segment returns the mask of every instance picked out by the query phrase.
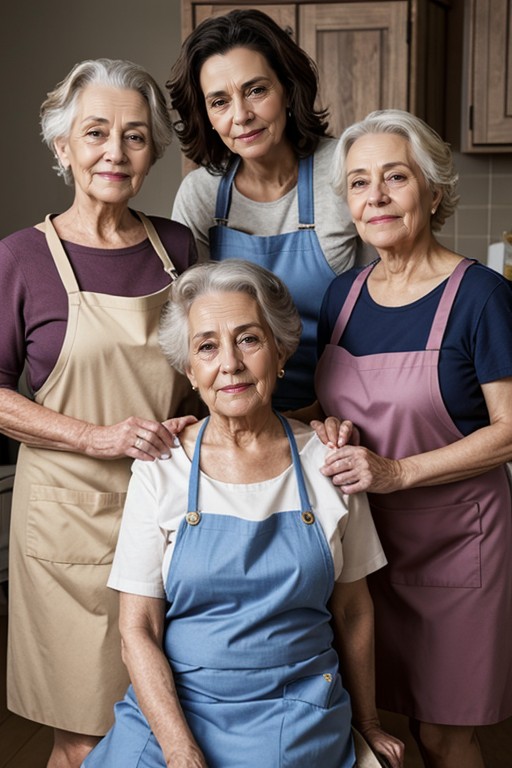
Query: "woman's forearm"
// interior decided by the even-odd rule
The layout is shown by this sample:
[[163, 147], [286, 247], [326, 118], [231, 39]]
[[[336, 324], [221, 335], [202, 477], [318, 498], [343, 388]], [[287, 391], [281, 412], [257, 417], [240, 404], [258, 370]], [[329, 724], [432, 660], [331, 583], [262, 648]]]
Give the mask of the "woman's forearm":
[[202, 767], [204, 759], [188, 726], [178, 699], [171, 668], [162, 650], [159, 640], [150, 636], [143, 628], [123, 634], [123, 658], [127, 667], [140, 706], [162, 750], [168, 765], [179, 764]]
[[63, 415], [36, 403], [16, 392], [5, 388], [0, 388], [0, 431], [7, 436], [32, 447], [75, 452], [85, 452], [85, 435], [90, 425], [86, 422]]
[[168, 458], [174, 445], [174, 435], [171, 431], [172, 419], [163, 424], [158, 421], [131, 416], [118, 423], [109, 425], [97, 425], [61, 414], [34, 402], [14, 391], [0, 388], [0, 432], [25, 444], [30, 447], [84, 454], [90, 457], [107, 460], [126, 457], [147, 461], [163, 458]]
[[512, 431], [509, 425], [494, 424], [488, 427], [484, 427], [456, 442], [430, 452], [405, 458], [399, 461], [401, 479], [400, 488], [423, 487], [444, 484], [469, 478], [493, 469], [512, 460]]
[[335, 647], [338, 653], [343, 682], [351, 697], [355, 725], [373, 721], [377, 722], [377, 713], [375, 703], [374, 640], [374, 626], [373, 605], [365, 580], [348, 584], [336, 584], [334, 590], [330, 605], [333, 621]]

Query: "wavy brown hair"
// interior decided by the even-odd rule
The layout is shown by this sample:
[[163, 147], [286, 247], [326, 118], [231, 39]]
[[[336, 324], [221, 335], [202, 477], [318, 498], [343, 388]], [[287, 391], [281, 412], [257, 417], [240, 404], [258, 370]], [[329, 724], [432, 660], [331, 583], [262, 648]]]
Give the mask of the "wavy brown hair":
[[184, 41], [179, 58], [173, 66], [170, 77], [166, 84], [174, 113], [174, 129], [185, 155], [197, 164], [204, 166], [212, 173], [223, 173], [234, 155], [211, 128], [200, 83], [200, 72], [205, 61], [212, 56], [225, 54], [236, 47], [250, 48], [264, 56], [285, 90], [290, 112], [286, 125], [286, 135], [299, 157], [307, 156], [315, 150], [321, 137], [328, 135], [328, 110], [315, 107], [318, 91], [318, 71], [315, 63], [292, 39], [289, 34], [266, 14], [254, 9], [232, 11], [226, 15], [205, 19]]

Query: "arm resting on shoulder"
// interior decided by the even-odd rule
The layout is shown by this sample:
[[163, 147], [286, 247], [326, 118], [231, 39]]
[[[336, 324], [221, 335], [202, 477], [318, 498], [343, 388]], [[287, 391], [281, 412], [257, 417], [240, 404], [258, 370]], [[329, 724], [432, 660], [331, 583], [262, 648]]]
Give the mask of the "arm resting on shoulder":
[[482, 385], [482, 390], [489, 414], [490, 424], [450, 444], [431, 451], [397, 460], [380, 456], [363, 447], [345, 446], [328, 454], [322, 473], [331, 478], [347, 494], [363, 491], [378, 493], [388, 493], [409, 488], [432, 486], [471, 478], [502, 465], [512, 460], [512, 377]]
[[163, 599], [120, 593], [120, 629], [122, 637], [122, 653], [141, 709], [148, 721], [163, 752], [167, 765], [176, 768], [207, 768], [204, 758], [188, 726], [179, 702], [170, 665], [162, 650], [165, 610], [165, 603]]
[[374, 638], [373, 604], [364, 578], [351, 583], [336, 583], [329, 606], [332, 614], [336, 649], [338, 653], [342, 678], [351, 698], [354, 725], [358, 728], [375, 750], [385, 755], [394, 768], [400, 768], [403, 763], [404, 746], [402, 742], [381, 730], [375, 703]]
[[[170, 429], [173, 425], [173, 420], [161, 424], [155, 421], [132, 416], [117, 424], [106, 426], [100, 426], [64, 415], [36, 403], [15, 391], [0, 387], [0, 432], [31, 447], [83, 454], [94, 458], [107, 459], [116, 459], [126, 456], [143, 460], [152, 460], [169, 454], [174, 443], [174, 436]], [[144, 438], [136, 449], [135, 443], [140, 438]]]

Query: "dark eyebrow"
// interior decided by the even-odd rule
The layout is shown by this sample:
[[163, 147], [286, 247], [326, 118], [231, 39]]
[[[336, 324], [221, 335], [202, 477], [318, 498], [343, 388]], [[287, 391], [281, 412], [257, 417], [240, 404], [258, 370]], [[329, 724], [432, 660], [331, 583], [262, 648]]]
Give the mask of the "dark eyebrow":
[[[264, 81], [269, 82], [271, 79], [263, 75], [257, 76], [246, 82], [241, 84], [241, 88], [244, 90], [252, 86], [257, 83]], [[225, 95], [227, 91], [221, 90], [205, 93], [205, 99], [209, 99]]]

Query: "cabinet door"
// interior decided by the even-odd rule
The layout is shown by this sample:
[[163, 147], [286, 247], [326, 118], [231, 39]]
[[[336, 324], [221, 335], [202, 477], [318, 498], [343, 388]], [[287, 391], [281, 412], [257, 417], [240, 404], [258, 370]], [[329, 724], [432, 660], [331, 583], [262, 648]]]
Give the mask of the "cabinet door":
[[[294, 5], [276, 4], [263, 5], [258, 8], [263, 11], [274, 19], [280, 26], [289, 31], [296, 40], [296, 10]], [[219, 16], [236, 9], [248, 9], [247, 4], [226, 3], [222, 4], [206, 4], [193, 2], [193, 9], [194, 17], [192, 20], [191, 28], [193, 28], [205, 19], [211, 16]]]
[[468, 95], [463, 116], [467, 126], [467, 131], [463, 137], [464, 148], [470, 150], [487, 149], [493, 151], [510, 151], [512, 147], [512, 0], [472, 0], [469, 4], [469, 19], [466, 26], [469, 74]]
[[306, 4], [299, 6], [299, 43], [318, 64], [320, 76], [322, 105], [330, 109], [330, 129], [336, 135], [353, 122], [363, 119], [370, 111], [382, 108], [408, 109], [408, 2], [361, 2]]

